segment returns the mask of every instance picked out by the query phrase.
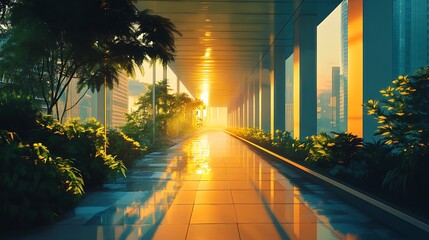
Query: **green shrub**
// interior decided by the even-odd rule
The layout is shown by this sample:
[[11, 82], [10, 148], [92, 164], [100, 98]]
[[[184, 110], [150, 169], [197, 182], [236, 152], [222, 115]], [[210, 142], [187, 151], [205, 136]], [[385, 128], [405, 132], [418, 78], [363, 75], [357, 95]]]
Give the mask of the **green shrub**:
[[332, 137], [325, 133], [320, 133], [322, 134], [315, 135], [307, 138], [305, 146], [308, 154], [305, 160], [309, 164], [313, 166], [327, 170], [335, 165], [331, 161], [331, 153], [329, 147], [332, 143]]
[[15, 132], [21, 136], [22, 138], [26, 138], [29, 134], [30, 131], [36, 127], [36, 117], [40, 115], [39, 110], [34, 103], [34, 101], [32, 101], [28, 98], [19, 96], [11, 95], [0, 91], [0, 125], [2, 129], [10, 131]]
[[332, 140], [332, 143], [328, 146], [331, 154], [331, 158], [335, 165], [339, 165], [347, 167], [351, 164], [359, 160], [360, 153], [363, 147], [363, 139], [356, 136], [350, 133], [337, 133], [333, 132], [334, 136]]
[[78, 119], [71, 119], [64, 124], [65, 134], [67, 136], [66, 143], [63, 147], [64, 155], [69, 157], [75, 159], [76, 167], [81, 170], [86, 186], [90, 188], [101, 186], [109, 176], [112, 176], [117, 173], [125, 174], [125, 167], [122, 162], [109, 155], [104, 152], [104, 144], [107, 139], [104, 134], [104, 126], [93, 118], [90, 118], [81, 123]]
[[328, 171], [335, 167], [340, 166], [343, 168], [347, 168], [353, 163], [355, 168], [358, 164], [360, 166], [362, 165], [355, 162], [358, 160], [359, 154], [363, 146], [363, 139], [349, 133], [334, 133], [334, 136], [332, 137], [325, 133], [320, 133], [320, 134], [312, 136], [308, 138], [306, 146], [308, 154], [306, 161], [317, 167]]
[[124, 163], [125, 167], [130, 168], [135, 166], [135, 162], [140, 159], [143, 155], [148, 149], [148, 146], [140, 146], [140, 144], [116, 129], [112, 129], [107, 132], [108, 142], [108, 146], [107, 150], [108, 154], [115, 156], [119, 160], [120, 160]]
[[49, 116], [43, 116], [37, 120], [40, 127], [33, 132], [32, 141], [37, 141], [44, 142], [55, 156], [59, 156], [73, 160], [76, 167], [80, 170], [84, 180], [86, 189], [94, 188], [102, 185], [108, 177], [112, 176], [118, 173], [125, 174], [125, 167], [122, 161], [117, 160], [111, 155], [105, 154], [104, 149], [104, 143], [106, 139], [104, 135], [104, 126], [93, 118], [90, 118], [82, 122], [77, 119], [72, 119], [68, 121], [63, 125]]
[[22, 143], [16, 133], [0, 130], [0, 187], [1, 191], [0, 198], [0, 210], [2, 217], [0, 221], [0, 227], [6, 230], [17, 227], [21, 229], [28, 226], [33, 226], [52, 222], [62, 214], [73, 206], [83, 193], [83, 181], [79, 171], [72, 164], [70, 160], [52, 156], [48, 149], [41, 143], [28, 144]]
[[384, 179], [384, 185], [393, 190], [400, 188], [407, 195], [417, 194], [421, 197], [423, 192], [429, 200], [429, 194], [426, 194], [429, 184], [429, 180], [427, 176], [429, 172], [429, 73], [429, 66], [418, 70], [414, 76], [400, 76], [396, 79], [392, 81], [392, 85], [380, 91], [382, 95], [381, 100], [369, 100], [366, 106], [368, 110], [368, 115], [373, 115], [378, 121], [379, 125], [376, 134], [380, 135], [383, 141], [388, 145], [392, 145], [393, 152], [399, 156], [400, 160], [395, 162], [394, 167], [388, 171]]
[[298, 161], [304, 160], [306, 156], [306, 152], [303, 146], [303, 145], [298, 139], [294, 139], [291, 134], [290, 132], [284, 131], [276, 130], [274, 134], [274, 137], [272, 141], [272, 147], [273, 145], [275, 151], [279, 153], [288, 158]]
[[368, 166], [368, 171], [365, 180], [369, 186], [374, 187], [376, 186], [379, 189], [381, 189], [382, 183], [388, 171], [394, 168], [398, 161], [400, 160], [397, 154], [394, 153], [392, 145], [388, 145], [382, 140], [378, 140], [371, 142], [365, 142], [362, 153], [362, 157], [366, 162]]

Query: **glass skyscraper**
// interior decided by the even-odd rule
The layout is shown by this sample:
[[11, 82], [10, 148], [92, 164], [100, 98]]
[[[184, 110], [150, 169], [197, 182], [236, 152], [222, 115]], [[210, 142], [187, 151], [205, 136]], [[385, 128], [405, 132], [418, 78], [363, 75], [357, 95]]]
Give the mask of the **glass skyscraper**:
[[413, 74], [418, 68], [429, 65], [429, 0], [393, 0], [393, 62], [393, 76]]
[[338, 131], [343, 132], [347, 131], [347, 107], [348, 71], [348, 0], [344, 0], [341, 4], [341, 57], [340, 76], [338, 108]]

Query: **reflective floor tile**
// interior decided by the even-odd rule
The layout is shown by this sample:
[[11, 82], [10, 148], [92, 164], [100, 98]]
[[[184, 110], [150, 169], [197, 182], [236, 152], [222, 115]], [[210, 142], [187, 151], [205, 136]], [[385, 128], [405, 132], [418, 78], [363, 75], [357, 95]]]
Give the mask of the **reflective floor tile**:
[[270, 224], [238, 224], [239, 231], [241, 240], [259, 240], [263, 239], [276, 240], [289, 239], [288, 235], [285, 232], [281, 226], [277, 226]]
[[229, 190], [225, 191], [215, 190], [212, 190], [208, 191], [199, 191], [196, 193], [196, 197], [195, 204], [229, 204], [233, 203], [231, 193]]
[[262, 203], [261, 198], [259, 193], [258, 193], [254, 190], [235, 190], [231, 191], [233, 198], [233, 202], [236, 203]]
[[167, 211], [161, 222], [161, 226], [163, 224], [189, 224], [191, 215], [192, 213], [193, 205], [183, 205], [173, 204]]
[[234, 207], [231, 203], [227, 205], [195, 205], [192, 214], [191, 220], [191, 224], [204, 223], [237, 223], [237, 220]]
[[198, 190], [203, 190], [201, 191], [208, 190], [228, 190], [230, 189], [228, 181], [201, 181], [199, 185], [199, 186]]
[[173, 204], [192, 204], [195, 202], [196, 192], [197, 191], [179, 191], [175, 197]]
[[262, 204], [236, 204], [235, 207], [237, 218], [238, 223], [271, 223], [276, 222], [274, 215], [267, 211], [266, 207]]
[[237, 224], [191, 224], [188, 231], [187, 240], [221, 240], [219, 239], [226, 240], [240, 240]]

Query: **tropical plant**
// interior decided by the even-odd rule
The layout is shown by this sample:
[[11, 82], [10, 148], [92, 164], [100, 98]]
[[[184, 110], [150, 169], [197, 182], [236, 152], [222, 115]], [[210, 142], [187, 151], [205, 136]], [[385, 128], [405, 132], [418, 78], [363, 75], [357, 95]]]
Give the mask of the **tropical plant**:
[[29, 144], [22, 142], [17, 134], [9, 131], [0, 130], [0, 187], [1, 191], [0, 198], [0, 212], [3, 217], [0, 221], [0, 228], [6, 230], [13, 228], [33, 227], [45, 223], [51, 223], [66, 211], [72, 207], [83, 194], [83, 180], [78, 169], [75, 168], [70, 160], [59, 157], [54, 157], [46, 147], [40, 143]]
[[63, 147], [64, 155], [75, 160], [76, 167], [81, 170], [86, 186], [91, 188], [101, 186], [109, 176], [113, 176], [118, 173], [125, 175], [126, 168], [121, 161], [115, 159], [115, 157], [104, 152], [104, 144], [107, 139], [104, 133], [104, 128], [101, 123], [92, 118], [90, 118], [81, 123], [78, 119], [71, 119], [64, 124], [65, 134], [67, 137], [66, 142], [67, 144]]
[[127, 120], [125, 126], [121, 128], [124, 133], [137, 141], [141, 144], [145, 144], [153, 140], [153, 127], [155, 127], [156, 140], [158, 146], [160, 142], [167, 142], [169, 137], [174, 136], [179, 132], [179, 129], [195, 129], [197, 125], [196, 122], [195, 113], [197, 109], [203, 109], [204, 105], [202, 101], [198, 99], [191, 99], [188, 95], [183, 93], [179, 94], [174, 94], [170, 93], [171, 90], [166, 79], [165, 79], [156, 83], [155, 88], [155, 126], [153, 124], [153, 86], [149, 84], [147, 86], [148, 91], [141, 96], [137, 102], [138, 110], [126, 115]]
[[[328, 171], [335, 167], [339, 166], [343, 168], [348, 168], [353, 163], [355, 168], [359, 155], [359, 153], [363, 146], [363, 139], [349, 133], [334, 133], [333, 137], [325, 133], [320, 133], [320, 134], [309, 137], [306, 144], [305, 144], [308, 155], [306, 161], [317, 167]], [[336, 173], [338, 169], [337, 169], [332, 173]]]
[[392, 145], [394, 155], [398, 154], [401, 160], [397, 163], [395, 167], [388, 172], [384, 180], [384, 185], [393, 190], [399, 188], [408, 193], [418, 193], [429, 188], [429, 179], [426, 177], [429, 172], [429, 67], [419, 69], [413, 76], [400, 76], [396, 79], [392, 81], [392, 85], [380, 91], [382, 95], [381, 100], [369, 100], [366, 105], [368, 111], [368, 115], [374, 116], [378, 121], [379, 125], [377, 129], [376, 134], [381, 136], [387, 145]]
[[122, 132], [115, 129], [110, 129], [107, 133], [108, 142], [107, 153], [113, 156], [116, 156], [116, 159], [122, 161], [127, 168], [131, 168], [135, 166], [136, 161], [140, 159], [147, 150], [148, 152], [148, 146], [142, 146], [131, 138], [127, 136]]
[[33, 101], [27, 97], [10, 94], [6, 92], [0, 91], [0, 129], [8, 130], [9, 131], [18, 133], [21, 137], [25, 138], [29, 136], [31, 130], [37, 127], [36, 123], [36, 119], [39, 115], [39, 109]]
[[381, 139], [371, 142], [364, 142], [364, 146], [362, 150], [362, 159], [367, 162], [368, 170], [367, 175], [365, 179], [371, 187], [381, 189], [382, 184], [387, 172], [394, 168], [397, 164], [400, 159], [397, 154], [393, 153], [394, 149], [392, 145], [388, 145], [382, 140]]
[[306, 138], [306, 148], [308, 155], [305, 160], [310, 164], [323, 169], [327, 170], [335, 165], [331, 161], [330, 157], [331, 153], [329, 147], [332, 143], [332, 137], [327, 134], [322, 132], [322, 133]]
[[360, 153], [363, 147], [363, 139], [356, 136], [350, 133], [339, 133], [333, 132], [334, 135], [332, 139], [332, 143], [328, 146], [330, 150], [331, 154], [331, 159], [334, 161], [336, 165], [341, 165], [346, 167], [355, 161], [357, 161], [360, 155]]
[[33, 135], [30, 141], [35, 142], [40, 141], [47, 145], [52, 154], [73, 160], [74, 166], [80, 170], [85, 183], [85, 189], [89, 189], [97, 187], [103, 184], [108, 177], [112, 177], [118, 173], [125, 175], [125, 167], [122, 161], [116, 160], [114, 156], [104, 153], [104, 144], [106, 140], [104, 133], [104, 126], [93, 118], [89, 118], [82, 122], [78, 119], [72, 119], [63, 124], [49, 116], [45, 115], [37, 121], [40, 127], [34, 130]]
[[293, 159], [296, 161], [299, 161], [304, 159], [306, 154], [302, 146], [301, 142], [297, 139], [293, 138], [291, 132], [277, 130], [274, 132], [274, 136], [272, 141], [272, 145], [276, 151], [288, 158]]
[[129, 74], [134, 74], [134, 66], [141, 66], [143, 61], [159, 59], [165, 64], [173, 59], [175, 51], [174, 40], [175, 36], [180, 34], [168, 19], [149, 14], [148, 10], [139, 11], [132, 0], [106, 0], [100, 1], [90, 0], [67, 0], [63, 1], [47, 0], [36, 1], [28, 0], [16, 0], [14, 1], [3, 1], [8, 8], [6, 17], [10, 26], [6, 31], [1, 49], [0, 70], [3, 81], [19, 83], [23, 89], [29, 85], [37, 89], [46, 106], [48, 114], [56, 114], [59, 119], [68, 108], [66, 99], [64, 106], [63, 113], [60, 113], [58, 102], [69, 90], [72, 81], [76, 81], [78, 91], [87, 90], [98, 91], [104, 83], [111, 89], [118, 80], [118, 72], [124, 70]]

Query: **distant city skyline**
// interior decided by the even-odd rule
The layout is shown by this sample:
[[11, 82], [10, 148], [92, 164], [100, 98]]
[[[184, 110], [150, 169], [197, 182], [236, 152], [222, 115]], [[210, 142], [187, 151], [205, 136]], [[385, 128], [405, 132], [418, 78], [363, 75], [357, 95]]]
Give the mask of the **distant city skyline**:
[[318, 82], [317, 91], [318, 96], [323, 92], [331, 92], [332, 86], [331, 82], [332, 76], [332, 67], [339, 67], [341, 64], [341, 5], [339, 5], [325, 20], [318, 25], [317, 30], [317, 84]]

